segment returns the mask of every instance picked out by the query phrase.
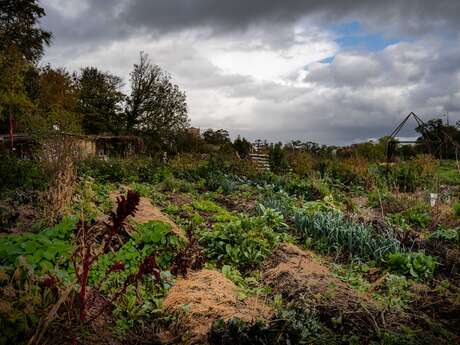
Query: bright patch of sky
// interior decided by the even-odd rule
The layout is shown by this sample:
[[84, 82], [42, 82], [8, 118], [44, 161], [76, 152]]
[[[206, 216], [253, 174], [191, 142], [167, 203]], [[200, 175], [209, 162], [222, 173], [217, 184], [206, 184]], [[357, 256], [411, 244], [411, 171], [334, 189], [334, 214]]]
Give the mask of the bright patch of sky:
[[[400, 39], [386, 37], [381, 33], [373, 33], [367, 32], [360, 23], [355, 21], [345, 23], [333, 26], [330, 29], [336, 37], [335, 41], [341, 51], [346, 50], [354, 50], [372, 52], [377, 52], [381, 51], [387, 47], [401, 42]], [[329, 64], [333, 61], [335, 56], [330, 56], [320, 61], [320, 63]]]
[[380, 51], [389, 46], [400, 42], [400, 39], [386, 37], [381, 33], [370, 33], [365, 31], [365, 30], [359, 22], [354, 21], [333, 27], [332, 31], [338, 35], [336, 41], [342, 49], [363, 49], [372, 52]]

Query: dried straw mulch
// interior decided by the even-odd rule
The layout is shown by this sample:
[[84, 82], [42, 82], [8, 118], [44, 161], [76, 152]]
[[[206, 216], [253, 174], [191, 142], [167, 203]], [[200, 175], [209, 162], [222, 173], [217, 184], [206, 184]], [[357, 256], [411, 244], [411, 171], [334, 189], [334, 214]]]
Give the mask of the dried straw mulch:
[[214, 321], [220, 318], [227, 320], [234, 318], [239, 318], [246, 321], [253, 321], [257, 319], [267, 319], [271, 316], [272, 312], [262, 301], [251, 298], [242, 301], [237, 298], [236, 287], [233, 282], [224, 277], [220, 272], [205, 269], [192, 273], [186, 278], [180, 278], [172, 288], [164, 301], [164, 310], [168, 313], [173, 314], [178, 316], [178, 321], [169, 329], [173, 335], [184, 334], [187, 339], [187, 343], [192, 344], [205, 343], [207, 334], [211, 328]]

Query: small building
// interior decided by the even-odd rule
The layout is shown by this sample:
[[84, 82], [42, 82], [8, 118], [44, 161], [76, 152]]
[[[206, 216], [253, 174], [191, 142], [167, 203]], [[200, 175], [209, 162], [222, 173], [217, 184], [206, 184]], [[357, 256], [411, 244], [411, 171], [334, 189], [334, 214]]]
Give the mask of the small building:
[[188, 128], [187, 129], [187, 133], [197, 138], [200, 137], [200, 128], [192, 127]]
[[[77, 157], [82, 158], [93, 157], [97, 157], [105, 159], [109, 157], [122, 157], [126, 158], [135, 156], [144, 152], [144, 147], [143, 140], [139, 137], [135, 136], [97, 135], [85, 135], [65, 133], [55, 133], [50, 137], [39, 142], [34, 138], [26, 134], [17, 134], [13, 135], [13, 152], [21, 158], [31, 158], [36, 153], [42, 150], [53, 152], [53, 146], [61, 140], [69, 145], [73, 145], [72, 149]], [[0, 135], [0, 152], [11, 152], [11, 139], [10, 135]]]
[[80, 145], [89, 149], [89, 155], [105, 158], [114, 156], [126, 158], [136, 156], [144, 151], [144, 146], [143, 141], [140, 137], [134, 136], [129, 136], [96, 135], [92, 136], [88, 136], [89, 142], [88, 146], [88, 140], [83, 140]]

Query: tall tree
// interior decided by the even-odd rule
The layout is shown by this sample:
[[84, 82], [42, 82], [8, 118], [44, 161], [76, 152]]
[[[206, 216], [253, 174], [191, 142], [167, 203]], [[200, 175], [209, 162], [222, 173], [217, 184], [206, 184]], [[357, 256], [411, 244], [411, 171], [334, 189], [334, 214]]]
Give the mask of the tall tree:
[[419, 126], [415, 129], [421, 136], [416, 140], [419, 142], [426, 145], [425, 150], [429, 153], [435, 154], [438, 158], [455, 158], [460, 152], [459, 148], [460, 142], [460, 131], [454, 126], [443, 123], [442, 119], [432, 119], [427, 122], [425, 126]]
[[235, 150], [236, 150], [241, 158], [247, 158], [249, 155], [252, 149], [252, 144], [245, 138], [241, 138], [239, 135], [234, 141], [233, 146]]
[[20, 52], [13, 47], [7, 54], [0, 50], [0, 133], [7, 133], [9, 125], [9, 117], [13, 115], [15, 131], [22, 131], [26, 129], [25, 120], [26, 115], [33, 111], [34, 105], [27, 95], [24, 83], [24, 78], [27, 71], [30, 67], [28, 63], [23, 59]]
[[226, 143], [231, 143], [229, 134], [227, 130], [223, 129], [214, 130], [212, 129], [207, 129], [207, 130], [203, 132], [203, 137], [205, 141], [209, 144], [218, 145], [222, 145]]
[[122, 84], [122, 79], [117, 76], [102, 72], [94, 67], [89, 67], [81, 69], [81, 74], [75, 77], [78, 90], [78, 111], [83, 114], [82, 126], [86, 134], [111, 133], [115, 133], [120, 131], [122, 126], [122, 121], [121, 117], [123, 101], [125, 97], [121, 90]]
[[51, 40], [51, 33], [39, 27], [39, 19], [45, 15], [44, 9], [39, 5], [37, 0], [0, 0], [0, 49], [7, 52], [11, 47], [15, 47], [19, 50], [26, 60], [31, 62], [35, 62], [39, 60], [43, 53], [44, 46], [49, 44]]
[[131, 93], [127, 99], [126, 116], [126, 121], [125, 123], [127, 132], [137, 132], [145, 135], [148, 144], [164, 147], [169, 145], [174, 139], [175, 135], [189, 125], [185, 92], [181, 91], [179, 87], [171, 81], [170, 75], [165, 72], [157, 65], [152, 64], [147, 54], [140, 52], [140, 62], [134, 65], [134, 69], [131, 73]]
[[36, 94], [36, 90], [29, 90], [26, 85], [28, 73], [34, 70], [34, 65], [42, 55], [44, 46], [50, 44], [51, 34], [39, 27], [39, 19], [45, 15], [45, 11], [41, 8], [36, 0], [0, 0], [0, 132], [8, 131], [9, 117], [13, 117], [16, 131], [28, 130], [27, 123], [34, 108], [34, 104], [29, 97], [30, 92]]
[[31, 119], [29, 126], [35, 129], [44, 131], [57, 130], [68, 132], [77, 132], [81, 131], [81, 117], [77, 109], [77, 91], [72, 77], [68, 72], [63, 69], [54, 69], [47, 65], [39, 71], [38, 86], [38, 91], [35, 101], [36, 106]]

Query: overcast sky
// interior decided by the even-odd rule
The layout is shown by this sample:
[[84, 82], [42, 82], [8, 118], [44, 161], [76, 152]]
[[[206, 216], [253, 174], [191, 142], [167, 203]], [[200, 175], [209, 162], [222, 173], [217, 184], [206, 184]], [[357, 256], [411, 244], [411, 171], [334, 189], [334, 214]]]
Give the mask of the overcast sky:
[[[451, 123], [460, 119], [460, 0], [393, 1], [333, 0], [40, 0], [47, 13], [41, 24], [54, 33], [53, 45], [48, 49], [42, 62], [73, 71], [85, 66], [94, 66], [122, 77], [128, 90], [130, 72], [141, 51], [148, 53], [153, 61], [168, 71], [179, 86], [186, 91], [192, 125], [203, 128], [227, 128], [233, 136], [240, 134], [252, 139], [316, 141], [325, 144], [346, 144], [386, 135], [412, 110], [425, 120], [448, 113]], [[412, 135], [409, 129], [403, 135]]]

